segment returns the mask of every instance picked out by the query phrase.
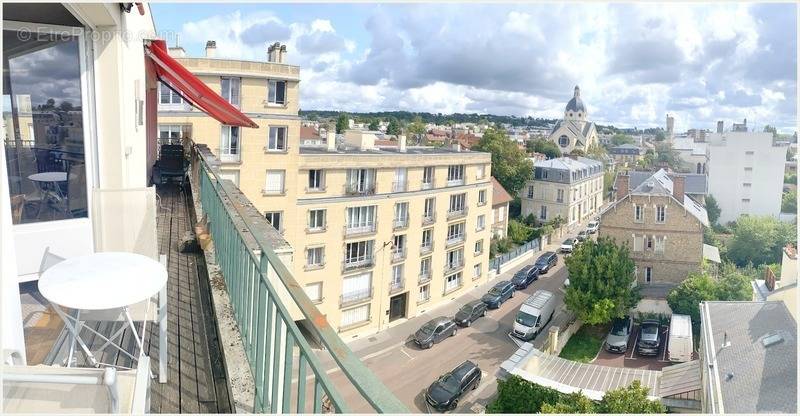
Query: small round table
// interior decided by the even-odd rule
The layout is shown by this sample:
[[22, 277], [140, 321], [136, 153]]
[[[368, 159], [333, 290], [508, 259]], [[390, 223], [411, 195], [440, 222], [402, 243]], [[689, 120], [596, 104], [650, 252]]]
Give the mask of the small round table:
[[[100, 365], [79, 336], [82, 325], [80, 318], [80, 310], [98, 311], [103, 310], [122, 310], [141, 351], [144, 345], [138, 335], [131, 316], [128, 307], [153, 297], [166, 285], [168, 276], [166, 268], [157, 261], [139, 254], [123, 252], [104, 252], [70, 258], [47, 269], [40, 277], [38, 284], [41, 295], [51, 303], [54, 309], [64, 322], [72, 337], [67, 366], [71, 364], [76, 340], [94, 367]], [[116, 335], [122, 335], [120, 331], [109, 339], [95, 332], [107, 341], [105, 345], [112, 344], [124, 352], [122, 348], [112, 342]], [[61, 307], [76, 309], [76, 317], [71, 317], [64, 313]]]

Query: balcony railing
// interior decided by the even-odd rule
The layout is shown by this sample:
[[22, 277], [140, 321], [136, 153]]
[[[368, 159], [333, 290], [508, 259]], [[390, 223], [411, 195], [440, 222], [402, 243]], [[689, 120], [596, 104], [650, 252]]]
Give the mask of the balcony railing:
[[447, 181], [447, 185], [448, 187], [453, 186], [457, 186], [464, 185], [465, 183], [465, 181], [463, 177], [462, 178], [458, 178], [448, 179]]
[[[346, 402], [340, 390], [343, 382], [348, 384], [378, 413], [408, 413], [409, 409], [401, 403], [346, 345], [307, 295], [290, 270], [276, 254], [273, 241], [277, 233], [232, 182], [221, 180], [217, 166], [218, 160], [204, 145], [195, 145], [192, 150], [191, 184], [198, 194], [202, 210], [198, 215], [206, 215], [214, 246], [216, 260], [223, 276], [242, 340], [255, 387], [253, 409], [255, 413], [279, 412], [286, 413], [322, 412], [324, 403], [330, 403], [332, 412], [351, 413], [351, 400]], [[295, 322], [302, 318], [314, 324], [307, 326], [312, 337], [320, 342], [333, 361], [333, 366], [346, 376], [346, 380], [333, 383], [329, 375], [329, 367], [322, 364], [317, 349], [312, 348]], [[307, 386], [313, 386], [313, 397], [307, 397]], [[298, 310], [302, 316], [293, 316], [289, 308]]]
[[427, 182], [423, 181], [422, 183], [421, 181], [421, 188], [422, 190], [426, 190], [433, 189], [434, 186], [433, 181], [429, 182]]
[[406, 192], [407, 190], [407, 181], [394, 181], [392, 185], [392, 192]]
[[221, 148], [217, 150], [219, 154], [218, 160], [223, 163], [237, 163], [241, 161], [241, 155], [239, 149], [225, 148]]
[[374, 264], [374, 259], [371, 255], [368, 257], [362, 257], [349, 259], [345, 259], [342, 263], [342, 271], [349, 271], [366, 268], [372, 267]]
[[462, 259], [454, 262], [446, 263], [444, 267], [444, 273], [446, 274], [457, 271], [458, 270], [464, 267], [464, 260]]
[[354, 305], [368, 300], [372, 298], [373, 294], [373, 289], [371, 286], [370, 288], [344, 293], [340, 297], [340, 308]]
[[395, 218], [393, 221], [393, 228], [394, 230], [403, 229], [407, 228], [409, 224], [408, 216], [401, 218]]
[[377, 221], [367, 224], [349, 225], [344, 226], [344, 233], [346, 237], [363, 235], [375, 233], [377, 229]]
[[448, 237], [446, 241], [446, 247], [449, 247], [463, 243], [465, 240], [465, 234], [462, 233], [457, 235], [449, 236]]
[[422, 219], [422, 224], [425, 225], [433, 224], [435, 221], [435, 213], [430, 213], [426, 214], [423, 214]]
[[420, 253], [422, 254], [426, 254], [432, 252], [434, 246], [434, 242], [432, 241], [426, 241], [428, 242], [423, 242], [420, 248]]
[[466, 207], [462, 207], [448, 210], [447, 215], [448, 220], [450, 220], [463, 217], [467, 215], [468, 213], [468, 207], [464, 206]]
[[344, 191], [345, 195], [356, 196], [363, 196], [374, 195], [376, 192], [376, 188], [375, 184], [344, 184]]
[[405, 247], [400, 248], [392, 250], [391, 255], [392, 262], [396, 262], [401, 261], [405, 259], [407, 255], [407, 251]]
[[431, 281], [431, 272], [428, 268], [428, 270], [424, 270], [420, 272], [418, 282], [419, 285], [422, 285]]
[[389, 287], [389, 294], [391, 295], [399, 292], [403, 290], [404, 288], [404, 279], [400, 279], [399, 281], [394, 281], [390, 282]]

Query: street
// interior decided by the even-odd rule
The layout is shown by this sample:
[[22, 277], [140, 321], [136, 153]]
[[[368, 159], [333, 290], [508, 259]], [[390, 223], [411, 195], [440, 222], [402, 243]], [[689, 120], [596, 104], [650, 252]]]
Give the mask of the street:
[[[432, 318], [443, 315], [452, 317], [463, 304], [480, 297], [497, 282], [510, 279], [514, 273], [526, 264], [532, 264], [538, 256], [539, 252], [531, 260], [503, 273], [494, 279], [464, 295], [456, 301], [437, 308], [370, 337], [357, 340], [347, 344], [361, 359], [412, 412], [428, 412], [422, 393], [436, 379], [466, 360], [471, 360], [482, 369], [482, 381], [476, 390], [466, 394], [459, 403], [455, 413], [472, 413], [482, 410], [494, 395], [497, 388], [495, 373], [501, 363], [514, 353], [518, 347], [509, 336], [518, 308], [528, 296], [541, 288], [555, 293], [557, 301], [556, 315], [548, 326], [554, 322], [563, 311], [563, 283], [567, 276], [563, 258], [560, 254], [557, 265], [524, 290], [518, 292], [498, 309], [488, 311], [487, 316], [476, 320], [471, 327], [459, 327], [458, 333], [427, 350], [420, 350], [410, 338], [421, 325]], [[369, 405], [352, 389], [342, 389], [342, 393], [354, 412], [371, 412]], [[333, 381], [340, 386], [347, 384], [342, 373], [336, 369], [329, 373]], [[546, 339], [547, 326], [534, 341], [535, 346], [540, 347]], [[545, 248], [556, 252], [560, 241]]]

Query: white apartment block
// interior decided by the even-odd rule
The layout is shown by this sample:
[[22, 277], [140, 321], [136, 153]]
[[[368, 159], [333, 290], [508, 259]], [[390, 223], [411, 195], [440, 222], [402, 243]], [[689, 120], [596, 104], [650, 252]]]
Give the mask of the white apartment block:
[[602, 205], [603, 181], [604, 170], [601, 162], [583, 157], [562, 157], [559, 158], [535, 162], [533, 175], [520, 192], [522, 217], [532, 214], [542, 221], [548, 221], [560, 216], [565, 220], [565, 224], [569, 226], [581, 221], [598, 212]]

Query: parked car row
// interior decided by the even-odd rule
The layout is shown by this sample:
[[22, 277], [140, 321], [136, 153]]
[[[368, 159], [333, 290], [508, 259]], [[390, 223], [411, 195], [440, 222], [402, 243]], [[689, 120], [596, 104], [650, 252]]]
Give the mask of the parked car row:
[[572, 253], [578, 244], [584, 242], [589, 238], [591, 234], [596, 234], [599, 227], [599, 219], [596, 218], [595, 220], [589, 222], [586, 229], [579, 231], [576, 237], [572, 237], [565, 239], [562, 243], [559, 250], [563, 253]]
[[[692, 359], [693, 349], [692, 330], [690, 316], [674, 314], [671, 318], [669, 329], [668, 351], [665, 352], [671, 362], [686, 362]], [[658, 319], [646, 319], [641, 322], [635, 346], [640, 356], [655, 356], [659, 354], [662, 341], [663, 327]], [[611, 329], [604, 342], [604, 347], [608, 352], [617, 353], [625, 353], [628, 347], [630, 336], [633, 331], [633, 319], [629, 316], [613, 320]]]

